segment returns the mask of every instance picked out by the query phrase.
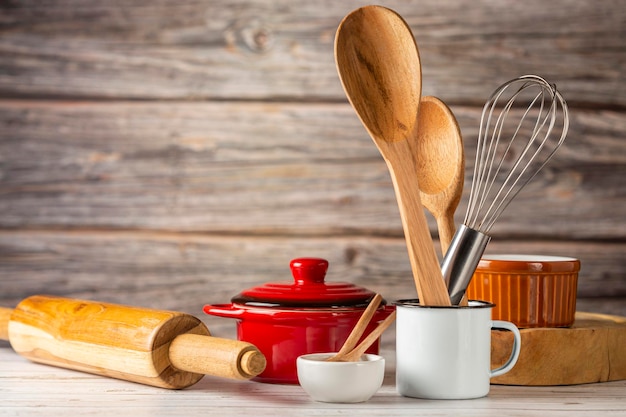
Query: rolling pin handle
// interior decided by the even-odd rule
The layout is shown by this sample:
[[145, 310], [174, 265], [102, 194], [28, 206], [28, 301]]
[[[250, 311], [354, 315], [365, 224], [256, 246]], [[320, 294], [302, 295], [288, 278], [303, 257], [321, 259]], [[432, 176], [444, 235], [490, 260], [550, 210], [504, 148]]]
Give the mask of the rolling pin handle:
[[246, 351], [241, 355], [240, 364], [241, 374], [247, 378], [245, 379], [254, 377], [258, 375], [264, 371], [266, 366], [266, 359], [264, 355], [255, 347]]
[[[265, 369], [266, 363], [265, 356], [252, 344], [245, 342], [214, 337], [205, 335], [189, 334], [181, 334], [173, 339], [169, 348], [169, 359], [173, 367], [182, 371], [238, 379], [248, 379], [258, 375]], [[206, 356], [203, 352], [207, 352]]]

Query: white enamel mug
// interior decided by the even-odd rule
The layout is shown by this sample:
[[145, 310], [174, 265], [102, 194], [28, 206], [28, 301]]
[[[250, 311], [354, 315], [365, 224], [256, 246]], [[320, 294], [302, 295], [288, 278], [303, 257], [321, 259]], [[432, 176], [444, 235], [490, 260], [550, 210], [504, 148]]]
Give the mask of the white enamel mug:
[[[504, 374], [513, 368], [519, 356], [521, 345], [521, 338], [518, 328], [512, 323], [504, 321], [491, 321], [491, 311], [495, 304], [481, 301], [470, 301], [467, 306], [421, 306], [417, 300], [398, 300], [396, 304], [397, 313], [396, 324], [396, 384], [398, 392], [403, 396], [428, 399], [466, 399], [483, 397], [488, 394], [490, 386], [490, 378]], [[512, 352], [508, 360], [502, 367], [491, 370], [491, 329], [503, 329], [513, 332], [514, 342]]]

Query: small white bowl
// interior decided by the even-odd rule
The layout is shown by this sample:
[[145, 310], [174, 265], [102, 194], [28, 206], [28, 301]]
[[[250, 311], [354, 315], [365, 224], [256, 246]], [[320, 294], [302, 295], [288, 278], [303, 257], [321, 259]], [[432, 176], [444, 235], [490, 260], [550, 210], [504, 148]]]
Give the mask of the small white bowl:
[[366, 401], [373, 396], [382, 385], [384, 377], [385, 361], [382, 356], [371, 354], [365, 354], [358, 362], [327, 362], [326, 359], [334, 355], [334, 353], [319, 353], [315, 354], [309, 354], [298, 357], [296, 362], [299, 383], [306, 392], [316, 401], [334, 403], [356, 403]]

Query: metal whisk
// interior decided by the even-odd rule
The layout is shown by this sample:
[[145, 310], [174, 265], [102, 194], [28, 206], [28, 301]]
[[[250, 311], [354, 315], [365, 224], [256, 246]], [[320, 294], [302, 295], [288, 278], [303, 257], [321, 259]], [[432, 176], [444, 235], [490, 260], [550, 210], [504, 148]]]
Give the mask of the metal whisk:
[[526, 75], [507, 82], [499, 87], [486, 102], [482, 112], [473, 177], [468, 206], [464, 222], [458, 229], [442, 262], [442, 272], [447, 284], [452, 304], [459, 304], [484, 251], [491, 238], [488, 233], [492, 226], [518, 193], [524, 188], [547, 163], [564, 141], [569, 126], [568, 106], [554, 85], [535, 75]]

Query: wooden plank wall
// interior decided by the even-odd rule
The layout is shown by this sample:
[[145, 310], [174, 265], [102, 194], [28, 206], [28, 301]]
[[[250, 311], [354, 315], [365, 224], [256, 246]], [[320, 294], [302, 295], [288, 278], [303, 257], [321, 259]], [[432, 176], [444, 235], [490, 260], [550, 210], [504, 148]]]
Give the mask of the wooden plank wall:
[[[63, 0], [6, 1], [0, 2], [0, 305], [11, 306], [30, 294], [47, 293], [185, 311], [201, 317], [204, 303], [226, 302], [241, 289], [269, 281], [290, 280], [289, 260], [299, 256], [321, 256], [331, 261], [328, 280], [353, 282], [381, 292], [390, 300], [415, 295], [396, 202], [386, 166], [345, 98], [334, 66], [333, 37], [342, 16], [365, 3], [356, 1], [264, 0], [113, 1]], [[626, 3], [620, 0], [449, 0], [379, 1], [401, 13], [410, 25], [419, 44], [423, 68], [423, 95], [437, 95], [450, 105], [461, 125], [467, 154], [466, 191], [471, 178], [480, 114], [484, 100], [502, 82], [526, 73], [537, 73], [556, 83], [571, 107], [571, 128], [565, 147], [496, 223], [488, 252], [542, 253], [580, 257], [582, 263], [578, 299], [580, 310], [626, 315], [626, 145], [626, 54], [625, 39]], [[461, 223], [468, 196], [466, 192], [456, 215]], [[219, 329], [229, 320], [203, 317]], [[429, 217], [432, 233], [436, 239], [435, 222]]]

